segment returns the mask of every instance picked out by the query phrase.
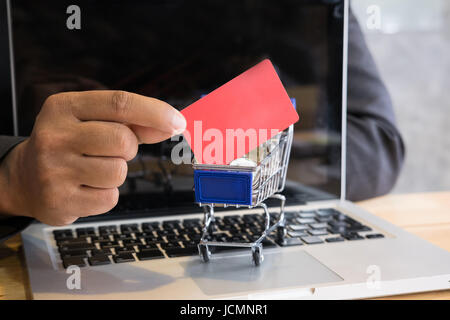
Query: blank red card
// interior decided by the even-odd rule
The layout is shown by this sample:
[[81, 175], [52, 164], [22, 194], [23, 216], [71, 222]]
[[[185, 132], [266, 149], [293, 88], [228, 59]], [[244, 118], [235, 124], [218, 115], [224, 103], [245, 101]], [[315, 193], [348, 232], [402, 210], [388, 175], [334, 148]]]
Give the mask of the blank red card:
[[266, 59], [184, 109], [182, 113], [186, 119], [187, 125], [184, 135], [190, 146], [198, 163], [211, 164], [228, 164], [233, 160], [241, 157], [292, 124], [298, 121], [299, 117], [292, 104], [270, 60]]

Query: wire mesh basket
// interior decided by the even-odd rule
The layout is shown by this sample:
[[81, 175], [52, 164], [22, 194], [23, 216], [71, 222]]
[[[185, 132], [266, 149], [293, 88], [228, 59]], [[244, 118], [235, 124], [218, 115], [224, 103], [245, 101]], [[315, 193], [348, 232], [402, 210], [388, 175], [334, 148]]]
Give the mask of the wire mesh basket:
[[[195, 201], [204, 208], [205, 213], [201, 239], [198, 245], [199, 253], [204, 262], [209, 262], [211, 255], [210, 247], [218, 246], [227, 247], [247, 247], [251, 249], [253, 262], [257, 266], [261, 264], [264, 258], [262, 251], [262, 241], [276, 229], [277, 240], [282, 241], [286, 235], [284, 211], [285, 197], [280, 193], [284, 189], [293, 135], [293, 125], [283, 131], [270, 141], [269, 149], [259, 163], [255, 166], [213, 165], [193, 163], [195, 190]], [[256, 241], [247, 243], [237, 242], [221, 242], [208, 240], [213, 233], [214, 227], [214, 206], [223, 206], [246, 207], [250, 208], [257, 207], [263, 208], [265, 215], [265, 228], [262, 234]], [[280, 200], [280, 212], [277, 223], [271, 224], [269, 211], [264, 201], [269, 198], [274, 198]]]

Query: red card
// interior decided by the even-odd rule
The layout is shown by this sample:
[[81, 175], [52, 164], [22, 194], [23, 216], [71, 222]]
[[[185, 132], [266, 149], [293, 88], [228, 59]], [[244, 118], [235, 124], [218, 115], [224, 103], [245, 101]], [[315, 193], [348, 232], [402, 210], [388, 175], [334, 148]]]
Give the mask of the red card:
[[211, 164], [228, 164], [233, 160], [241, 157], [292, 124], [298, 121], [299, 117], [292, 104], [270, 60], [266, 59], [192, 104], [181, 111], [187, 122], [187, 127], [184, 135], [190, 146], [198, 163]]

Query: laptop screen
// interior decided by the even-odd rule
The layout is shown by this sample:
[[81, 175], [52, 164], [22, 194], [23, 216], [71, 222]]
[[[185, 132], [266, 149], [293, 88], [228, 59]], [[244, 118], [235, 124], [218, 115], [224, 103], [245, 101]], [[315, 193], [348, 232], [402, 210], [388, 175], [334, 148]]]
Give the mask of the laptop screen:
[[[56, 92], [98, 89], [121, 89], [164, 100], [180, 110], [265, 58], [272, 61], [289, 95], [296, 99], [300, 120], [295, 126], [294, 137], [288, 173], [286, 195], [300, 201], [340, 197], [343, 25], [343, 1], [321, 0], [236, 1], [232, 0], [206, 1], [164, 0], [153, 1], [77, 0], [78, 11], [67, 11], [72, 1], [42, 1], [12, 0], [11, 4], [13, 32], [19, 135], [30, 135], [36, 115], [45, 98]], [[129, 175], [125, 184], [121, 188], [121, 196], [117, 210], [140, 209], [160, 210], [170, 208], [193, 207], [193, 171], [189, 164], [175, 165], [170, 159], [171, 150], [179, 141], [167, 141], [159, 144], [141, 146], [138, 156], [129, 163]]]
[[14, 125], [12, 107], [13, 102], [12, 98], [10, 58], [10, 49], [9, 34], [7, 2], [5, 1], [0, 1], [0, 98], [2, 102], [0, 109], [0, 134], [10, 135], [14, 134]]

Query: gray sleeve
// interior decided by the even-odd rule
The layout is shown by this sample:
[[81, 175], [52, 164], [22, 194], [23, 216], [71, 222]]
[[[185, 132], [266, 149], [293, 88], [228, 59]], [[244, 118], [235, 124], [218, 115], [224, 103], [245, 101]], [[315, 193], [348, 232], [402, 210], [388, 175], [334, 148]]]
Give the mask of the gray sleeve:
[[7, 136], [0, 135], [0, 162], [4, 158], [9, 151], [15, 146], [26, 139], [25, 137], [21, 137]]
[[377, 196], [388, 193], [394, 185], [401, 169], [405, 154], [405, 148], [400, 134], [396, 127], [392, 103], [388, 92], [381, 79], [372, 57], [367, 47], [362, 33], [357, 21], [351, 12], [349, 19], [348, 70], [348, 117], [347, 140], [347, 199], [355, 201]]
[[[19, 232], [29, 225], [34, 219], [27, 217], [12, 217], [4, 215], [0, 211], [0, 242]], [[0, 163], [6, 155], [12, 148], [24, 140], [26, 139], [24, 137], [0, 136]], [[0, 202], [1, 200], [1, 194], [0, 196]]]

